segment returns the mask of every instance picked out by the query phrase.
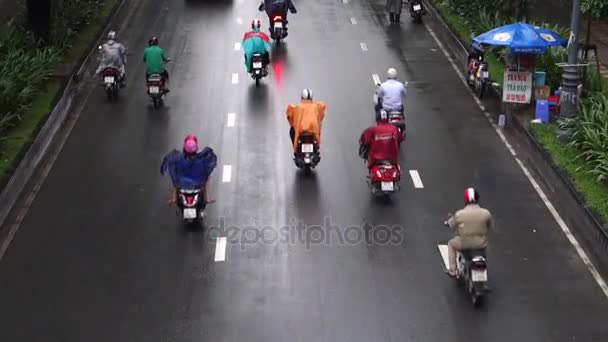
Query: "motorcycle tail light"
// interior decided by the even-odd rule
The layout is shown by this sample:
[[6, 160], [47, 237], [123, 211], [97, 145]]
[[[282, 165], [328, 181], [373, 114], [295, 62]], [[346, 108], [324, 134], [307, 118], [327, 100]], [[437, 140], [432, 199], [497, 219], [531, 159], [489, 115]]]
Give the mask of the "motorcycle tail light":
[[376, 173], [377, 177], [382, 178], [382, 174], [381, 174], [380, 170], [376, 170]]
[[274, 21], [278, 21], [282, 20], [282, 16], [275, 16], [273, 20]]

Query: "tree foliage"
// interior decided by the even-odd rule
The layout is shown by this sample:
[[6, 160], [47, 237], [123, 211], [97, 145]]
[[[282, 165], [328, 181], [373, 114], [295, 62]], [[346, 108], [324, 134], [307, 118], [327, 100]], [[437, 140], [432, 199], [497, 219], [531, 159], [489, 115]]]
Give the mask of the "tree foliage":
[[582, 0], [581, 7], [582, 12], [596, 20], [600, 19], [604, 19], [608, 18], [608, 0]]

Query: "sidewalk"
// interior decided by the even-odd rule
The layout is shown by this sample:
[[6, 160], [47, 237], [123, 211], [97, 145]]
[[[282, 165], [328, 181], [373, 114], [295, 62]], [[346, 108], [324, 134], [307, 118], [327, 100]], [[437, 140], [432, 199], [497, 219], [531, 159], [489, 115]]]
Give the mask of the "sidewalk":
[[598, 58], [600, 63], [600, 72], [603, 77], [608, 78], [608, 23], [602, 22], [598, 23], [593, 23], [591, 29], [591, 38], [590, 40], [591, 44], [595, 44], [597, 47]]

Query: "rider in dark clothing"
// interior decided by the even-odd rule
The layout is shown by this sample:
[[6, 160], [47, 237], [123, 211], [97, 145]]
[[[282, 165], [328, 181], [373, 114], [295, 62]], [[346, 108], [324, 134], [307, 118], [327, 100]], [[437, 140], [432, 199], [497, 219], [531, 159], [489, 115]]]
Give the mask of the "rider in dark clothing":
[[287, 14], [288, 10], [294, 14], [298, 12], [291, 0], [263, 0], [257, 9], [260, 11], [266, 11], [269, 18], [270, 32], [272, 37], [274, 33], [274, 21], [272, 20], [274, 15], [281, 15], [283, 18], [284, 31], [284, 35], [287, 36]]

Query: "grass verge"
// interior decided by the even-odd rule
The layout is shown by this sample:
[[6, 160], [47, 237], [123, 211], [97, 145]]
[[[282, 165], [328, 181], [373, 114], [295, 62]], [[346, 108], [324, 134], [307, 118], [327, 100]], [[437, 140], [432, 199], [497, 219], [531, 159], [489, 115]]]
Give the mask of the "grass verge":
[[[61, 80], [51, 78], [42, 85], [28, 112], [24, 114], [21, 121], [14, 127], [9, 130], [1, 143], [0, 154], [0, 176], [1, 184], [5, 184], [42, 127], [53, 108], [59, 92], [63, 91]], [[71, 64], [79, 62], [88, 51], [92, 42], [96, 40], [99, 31], [103, 26], [113, 7], [120, 0], [105, 0], [102, 6], [90, 23], [77, 34], [74, 45], [64, 53], [61, 63]]]
[[567, 172], [577, 191], [583, 195], [587, 205], [597, 211], [605, 222], [608, 222], [608, 185], [598, 182], [594, 176], [588, 174], [589, 167], [585, 165], [584, 161], [576, 158], [579, 154], [572, 146], [561, 144], [555, 136], [556, 124], [553, 123], [549, 124], [532, 124], [531, 127], [536, 134], [537, 138], [541, 144], [550, 154], [555, 164]]

